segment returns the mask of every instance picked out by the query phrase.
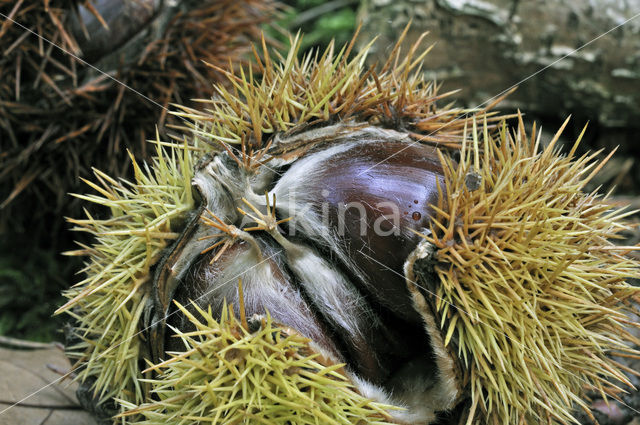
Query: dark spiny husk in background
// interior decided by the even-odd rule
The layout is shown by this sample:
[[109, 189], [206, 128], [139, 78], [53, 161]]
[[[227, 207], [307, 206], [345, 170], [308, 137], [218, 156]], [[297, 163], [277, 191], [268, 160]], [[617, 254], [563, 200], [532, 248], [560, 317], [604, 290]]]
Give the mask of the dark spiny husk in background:
[[[2, 207], [5, 211], [22, 198], [45, 201], [49, 208], [62, 209], [67, 191], [75, 188], [78, 178], [87, 174], [89, 165], [122, 174], [126, 149], [145, 155], [145, 140], [154, 135], [154, 127], [165, 125], [166, 109], [171, 102], [184, 103], [195, 97], [202, 97], [219, 74], [205, 63], [225, 67], [229, 61], [239, 62], [248, 51], [249, 40], [259, 39], [259, 24], [264, 21], [273, 4], [256, 0], [230, 1], [181, 2], [178, 7], [157, 9], [153, 1], [113, 0], [95, 2], [70, 0], [54, 2], [0, 0], [0, 10], [17, 23], [5, 19], [0, 31], [3, 54], [0, 64], [1, 85], [0, 122], [2, 146], [1, 179], [3, 191]], [[83, 63], [84, 59], [123, 83], [119, 84]], [[67, 51], [62, 51], [28, 31], [34, 31]], [[17, 218], [6, 212], [3, 219]], [[124, 84], [137, 91], [127, 90]]]
[[[0, 49], [4, 53], [0, 57], [0, 255], [9, 263], [0, 270], [27, 276], [24, 272], [25, 259], [35, 250], [58, 252], [72, 247], [62, 216], [80, 215], [79, 204], [66, 195], [79, 190], [82, 178], [88, 176], [92, 166], [120, 177], [129, 169], [128, 150], [141, 159], [147, 156], [146, 140], [155, 137], [156, 125], [160, 132], [171, 120], [165, 112], [171, 103], [185, 104], [210, 92], [211, 83], [220, 78], [219, 71], [207, 64], [225, 68], [231, 63], [244, 63], [252, 41], [259, 40], [262, 24], [274, 17], [276, 2], [259, 0], [218, 0], [167, 2], [143, 0], [0, 0]], [[66, 268], [57, 267], [44, 280], [72, 281]], [[10, 332], [16, 327], [0, 325], [0, 333]], [[4, 282], [0, 292], [12, 291], [11, 284]], [[52, 294], [61, 289], [53, 283]]]

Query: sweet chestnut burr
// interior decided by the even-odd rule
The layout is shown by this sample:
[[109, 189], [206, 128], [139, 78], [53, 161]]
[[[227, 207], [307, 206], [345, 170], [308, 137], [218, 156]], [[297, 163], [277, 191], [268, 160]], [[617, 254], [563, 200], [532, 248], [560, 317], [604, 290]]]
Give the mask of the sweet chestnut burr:
[[397, 45], [380, 71], [361, 72], [367, 48], [348, 60], [352, 43], [335, 55], [332, 47], [322, 55], [296, 59], [299, 43], [297, 39], [280, 66], [265, 51], [256, 68], [227, 73], [230, 85], [216, 87], [214, 98], [200, 111], [184, 107], [176, 114], [188, 121], [182, 142], [156, 140], [157, 158], [145, 167], [134, 162], [135, 182], [118, 182], [96, 171], [98, 194], [81, 197], [111, 207], [113, 218], [72, 220], [79, 228], [95, 233], [99, 241], [80, 252], [90, 256], [86, 280], [66, 293], [70, 300], [63, 308], [79, 320], [75, 331], [83, 340], [68, 351], [78, 358], [78, 379], [94, 381], [95, 393], [103, 400], [115, 397], [123, 417], [134, 423], [181, 423], [184, 419], [214, 423], [378, 423], [429, 424], [458, 405], [467, 423], [571, 423], [573, 407], [587, 407], [581, 398], [586, 384], [615, 395], [614, 379], [630, 384], [608, 352], [638, 354], [626, 344], [633, 339], [624, 329], [632, 299], [638, 292], [624, 280], [638, 275], [638, 262], [624, 255], [634, 247], [613, 246], [608, 240], [624, 229], [625, 212], [613, 211], [604, 198], [581, 190], [599, 168], [594, 155], [575, 157], [576, 146], [564, 156], [555, 145], [559, 134], [542, 149], [535, 127], [529, 136], [521, 120], [512, 131], [488, 110], [465, 111], [435, 108], [441, 96], [415, 72], [424, 55], [416, 54], [420, 40], [405, 54]]

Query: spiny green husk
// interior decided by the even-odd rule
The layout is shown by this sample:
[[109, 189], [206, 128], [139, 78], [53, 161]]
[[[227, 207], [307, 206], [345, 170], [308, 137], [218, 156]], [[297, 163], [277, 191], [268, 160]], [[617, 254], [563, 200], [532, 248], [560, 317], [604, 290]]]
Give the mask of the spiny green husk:
[[[619, 392], [616, 381], [630, 387], [630, 383], [610, 355], [619, 352], [632, 352], [629, 343], [639, 343], [625, 328], [629, 323], [627, 314], [633, 310], [632, 298], [640, 292], [624, 280], [640, 277], [640, 263], [624, 255], [634, 247], [617, 247], [610, 242], [628, 228], [623, 221], [630, 212], [614, 208], [601, 194], [581, 192], [603, 163], [595, 161], [597, 153], [575, 157], [577, 142], [569, 154], [563, 156], [555, 145], [562, 128], [547, 147], [542, 148], [534, 126], [529, 139], [521, 122], [516, 132], [510, 133], [505, 126], [496, 137], [472, 129], [473, 143], [463, 145], [459, 165], [444, 157], [445, 182], [427, 240], [437, 248], [435, 269], [440, 283], [433, 298], [447, 344], [454, 344], [466, 368], [470, 371], [471, 415], [477, 423], [578, 423], [571, 414], [573, 407], [580, 406], [590, 414], [584, 398], [584, 390], [594, 390], [614, 398]], [[480, 181], [478, 187], [470, 180]]]
[[341, 371], [342, 365], [326, 363], [309, 345], [310, 341], [292, 330], [273, 323], [268, 313], [263, 317], [258, 330], [252, 333], [234, 316], [232, 308], [224, 309], [218, 322], [213, 316], [211, 310], [205, 311], [194, 305], [201, 318], [196, 317], [178, 303], [179, 308], [197, 329], [191, 332], [175, 331], [185, 344], [185, 352], [172, 354], [170, 359], [152, 367], [160, 374], [154, 379], [148, 380], [156, 400], [138, 406], [123, 402], [130, 410], [122, 416], [139, 415], [145, 418], [134, 423], [147, 425], [203, 423], [272, 424], [387, 424], [389, 417], [385, 410], [391, 407], [372, 402], [358, 394]]
[[[71, 254], [90, 256], [85, 271], [87, 277], [65, 294], [71, 300], [57, 311], [70, 313], [80, 322], [75, 333], [83, 338], [83, 342], [71, 348], [71, 355], [77, 359], [78, 380], [95, 379], [94, 390], [104, 401], [110, 396], [137, 405], [144, 401], [148, 388], [142, 376], [139, 364], [145, 356], [142, 347], [140, 317], [149, 294], [150, 268], [158, 259], [159, 254], [182, 229], [176, 225], [192, 207], [190, 180], [195, 160], [208, 152], [221, 150], [229, 143], [241, 143], [244, 165], [250, 169], [270, 148], [267, 139], [283, 132], [294, 132], [325, 121], [351, 120], [394, 128], [409, 128], [413, 139], [457, 147], [467, 118], [458, 114], [475, 111], [480, 117], [487, 117], [486, 110], [474, 111], [436, 107], [435, 101], [443, 97], [433, 84], [424, 84], [420, 78], [420, 63], [425, 54], [416, 54], [418, 43], [404, 56], [398, 46], [380, 72], [363, 70], [366, 48], [349, 61], [349, 46], [336, 55], [332, 46], [321, 56], [295, 57], [299, 47], [299, 38], [294, 43], [282, 66], [270, 60], [264, 43], [264, 58], [258, 67], [263, 78], [254, 77], [252, 69], [225, 72], [230, 84], [215, 86], [216, 96], [209, 104], [210, 110], [204, 113], [184, 108], [181, 115], [193, 122], [195, 138], [187, 142], [167, 143], [156, 141], [158, 156], [151, 165], [143, 167], [134, 164], [135, 176], [131, 183], [116, 180], [99, 171], [95, 171], [98, 184], [89, 183], [99, 195], [80, 195], [81, 199], [111, 208], [112, 218], [98, 219], [87, 213], [87, 219], [72, 221], [78, 230], [90, 232], [97, 238], [94, 244]], [[269, 155], [280, 154], [270, 150]], [[487, 121], [499, 119], [491, 116]]]
[[75, 226], [74, 230], [92, 233], [97, 241], [91, 246], [69, 254], [88, 256], [85, 269], [86, 278], [65, 292], [68, 302], [55, 313], [67, 312], [77, 320], [74, 334], [83, 341], [67, 349], [69, 356], [77, 360], [77, 376], [81, 381], [93, 376], [96, 380], [95, 391], [103, 400], [113, 396], [141, 402], [146, 392], [141, 388], [139, 362], [141, 358], [140, 319], [149, 292], [147, 287], [150, 277], [150, 268], [158, 259], [160, 253], [177, 235], [174, 228], [184, 213], [193, 207], [190, 185], [193, 162], [193, 152], [185, 147], [174, 146], [166, 150], [157, 143], [157, 156], [151, 166], [140, 167], [134, 160], [135, 182], [117, 181], [94, 169], [98, 184], [87, 182], [100, 194], [92, 195], [75, 195], [80, 198], [110, 208], [111, 218], [97, 219], [88, 214], [86, 219], [69, 219]]
[[263, 43], [262, 59], [255, 51], [257, 71], [254, 67], [224, 70], [232, 86], [216, 86], [213, 100], [203, 102], [208, 109], [202, 111], [184, 107], [179, 115], [195, 123], [195, 135], [220, 150], [220, 144], [242, 144], [243, 148], [257, 151], [268, 146], [268, 139], [278, 133], [292, 133], [316, 125], [351, 120], [387, 128], [402, 129], [414, 140], [446, 147], [458, 147], [467, 118], [464, 114], [486, 115], [488, 122], [495, 122], [505, 118], [487, 112], [503, 98], [498, 99], [482, 109], [473, 110], [454, 108], [450, 105], [436, 107], [436, 101], [447, 97], [454, 92], [439, 94], [434, 82], [424, 82], [421, 71], [422, 61], [431, 48], [419, 51], [425, 33], [406, 53], [399, 48], [406, 34], [406, 29], [381, 70], [364, 69], [365, 60], [373, 41], [349, 59], [356, 37], [336, 54], [333, 43], [322, 55], [310, 54], [301, 59], [297, 56], [301, 41], [299, 36], [291, 41], [292, 46], [285, 58], [280, 58], [280, 63], [274, 63]]

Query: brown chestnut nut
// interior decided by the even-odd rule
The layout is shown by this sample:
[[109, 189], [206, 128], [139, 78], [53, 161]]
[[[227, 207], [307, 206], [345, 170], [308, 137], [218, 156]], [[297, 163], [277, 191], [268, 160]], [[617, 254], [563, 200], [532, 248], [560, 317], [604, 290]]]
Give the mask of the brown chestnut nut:
[[[238, 304], [237, 280], [242, 279], [246, 315], [269, 313], [277, 322], [293, 328], [313, 340], [325, 355], [347, 365], [348, 374], [365, 396], [409, 407], [408, 412], [398, 413], [398, 420], [422, 424], [432, 420], [435, 412], [453, 407], [460, 393], [455, 382], [447, 381], [433, 360], [444, 352], [435, 329], [426, 329], [422, 315], [415, 307], [403, 273], [404, 262], [421, 240], [415, 231], [425, 231], [431, 213], [430, 205], [437, 202], [442, 170], [435, 149], [408, 140], [399, 132], [372, 127], [356, 127], [341, 124], [307, 131], [306, 149], [289, 148], [302, 135], [277, 140], [271, 147], [268, 165], [251, 172], [233, 160], [233, 151], [219, 153], [199, 162], [192, 183], [202, 202], [190, 223], [155, 272], [153, 314], [146, 319], [151, 329], [151, 348], [155, 362], [165, 357], [164, 352], [180, 350], [180, 342], [166, 336], [164, 318], [168, 316], [170, 325], [182, 330], [190, 328], [190, 321], [169, 305], [174, 300], [185, 306], [193, 299], [201, 306], [221, 312], [225, 303]], [[286, 156], [279, 152], [290, 150]]]

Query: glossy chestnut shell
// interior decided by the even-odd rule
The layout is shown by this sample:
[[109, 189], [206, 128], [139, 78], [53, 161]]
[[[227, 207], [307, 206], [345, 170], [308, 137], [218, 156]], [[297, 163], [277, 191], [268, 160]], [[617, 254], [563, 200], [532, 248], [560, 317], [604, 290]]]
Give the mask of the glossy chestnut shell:
[[[188, 321], [169, 307], [171, 298], [184, 305], [195, 299], [199, 305], [220, 311], [225, 302], [237, 305], [238, 278], [243, 281], [246, 316], [270, 314], [276, 322], [289, 326], [313, 340], [322, 352], [344, 363], [365, 394], [371, 384], [383, 392], [392, 393], [393, 402], [408, 405], [412, 410], [431, 409], [423, 417], [432, 417], [433, 411], [451, 406], [421, 406], [420, 394], [437, 390], [442, 378], [436, 364], [432, 338], [425, 328], [424, 312], [415, 307], [402, 266], [422, 238], [417, 234], [428, 229], [433, 204], [437, 203], [443, 174], [435, 148], [414, 142], [391, 130], [355, 130], [346, 137], [290, 148], [276, 145], [269, 166], [250, 173], [238, 167], [226, 151], [199, 165], [193, 184], [204, 200], [190, 224], [156, 272], [155, 318], [169, 316], [169, 324], [180, 329], [189, 328]], [[208, 228], [197, 218], [207, 216], [207, 211], [228, 228], [226, 249], [209, 249], [208, 235], [220, 231]], [[152, 335], [152, 351], [160, 359], [165, 350], [180, 350], [180, 343], [157, 329]], [[292, 219], [275, 227], [274, 222], [287, 218]], [[257, 214], [248, 214], [249, 205]]]

